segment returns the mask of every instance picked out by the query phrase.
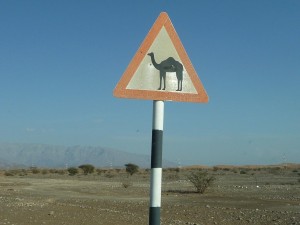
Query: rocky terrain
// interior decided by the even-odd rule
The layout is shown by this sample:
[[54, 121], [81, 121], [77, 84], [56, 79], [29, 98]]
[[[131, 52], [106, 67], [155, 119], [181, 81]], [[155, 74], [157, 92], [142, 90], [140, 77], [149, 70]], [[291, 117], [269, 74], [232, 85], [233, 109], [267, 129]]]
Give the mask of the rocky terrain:
[[[89, 175], [78, 174], [74, 176], [70, 176], [65, 172], [42, 171], [34, 174], [24, 170], [4, 171], [0, 174], [0, 225], [44, 225], [80, 225], [84, 224], [95, 225], [101, 224], [106, 225], [120, 224], [125, 225], [135, 225], [148, 224], [149, 196], [149, 170], [141, 170], [132, 176], [127, 176], [125, 170], [101, 170]], [[220, 167], [208, 168], [209, 174], [216, 178], [213, 185], [208, 188], [204, 194], [196, 193], [193, 185], [187, 180], [186, 175], [198, 169], [164, 169], [163, 174], [161, 220], [161, 225], [227, 225], [260, 224], [267, 225], [276, 224], [295, 225], [300, 224], [300, 165], [290, 168], [285, 167], [245, 168], [224, 168]]]

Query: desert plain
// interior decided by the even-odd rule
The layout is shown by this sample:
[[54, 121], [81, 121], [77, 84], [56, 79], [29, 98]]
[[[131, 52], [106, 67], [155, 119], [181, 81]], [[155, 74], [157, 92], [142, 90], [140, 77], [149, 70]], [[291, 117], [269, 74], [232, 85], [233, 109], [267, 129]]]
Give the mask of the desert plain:
[[[85, 224], [94, 225], [137, 225], [148, 224], [149, 208], [150, 169], [141, 169], [131, 176], [126, 173], [125, 169], [111, 169], [99, 169], [91, 174], [85, 175], [81, 173], [71, 176], [63, 169], [41, 169], [33, 171], [29, 169], [1, 170], [0, 175], [0, 225], [81, 225]], [[161, 216], [161, 225], [232, 225], [255, 224], [271, 225], [280, 224], [292, 225], [300, 224], [300, 164], [287, 164], [274, 166], [229, 166], [173, 168], [163, 169]], [[187, 179], [187, 175], [196, 170], [207, 170], [209, 174], [215, 177], [213, 184], [202, 194], [197, 193], [192, 183]]]

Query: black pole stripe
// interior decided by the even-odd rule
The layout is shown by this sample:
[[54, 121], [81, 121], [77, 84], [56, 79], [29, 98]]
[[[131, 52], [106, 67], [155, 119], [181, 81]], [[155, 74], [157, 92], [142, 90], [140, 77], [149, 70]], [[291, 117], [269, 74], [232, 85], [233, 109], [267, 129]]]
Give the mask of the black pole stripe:
[[162, 168], [162, 153], [163, 135], [163, 131], [159, 130], [152, 130], [152, 141], [151, 158], [151, 168]]
[[149, 220], [149, 225], [160, 225], [160, 207], [150, 207]]

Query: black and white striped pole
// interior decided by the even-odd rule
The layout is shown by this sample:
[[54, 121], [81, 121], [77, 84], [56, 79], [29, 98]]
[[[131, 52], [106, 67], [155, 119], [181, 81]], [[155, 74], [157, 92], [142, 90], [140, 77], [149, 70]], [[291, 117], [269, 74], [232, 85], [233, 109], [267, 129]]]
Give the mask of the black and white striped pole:
[[149, 221], [149, 225], [160, 225], [160, 218], [161, 196], [162, 170], [162, 155], [163, 133], [164, 109], [164, 101], [159, 101], [153, 100], [153, 113], [152, 136], [151, 159], [151, 169], [150, 198]]

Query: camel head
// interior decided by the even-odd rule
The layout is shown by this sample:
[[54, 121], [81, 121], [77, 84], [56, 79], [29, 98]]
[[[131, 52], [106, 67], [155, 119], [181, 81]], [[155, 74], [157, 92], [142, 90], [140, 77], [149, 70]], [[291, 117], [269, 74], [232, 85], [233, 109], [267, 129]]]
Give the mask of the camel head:
[[155, 53], [151, 52], [146, 55], [150, 56], [154, 56], [154, 54]]

